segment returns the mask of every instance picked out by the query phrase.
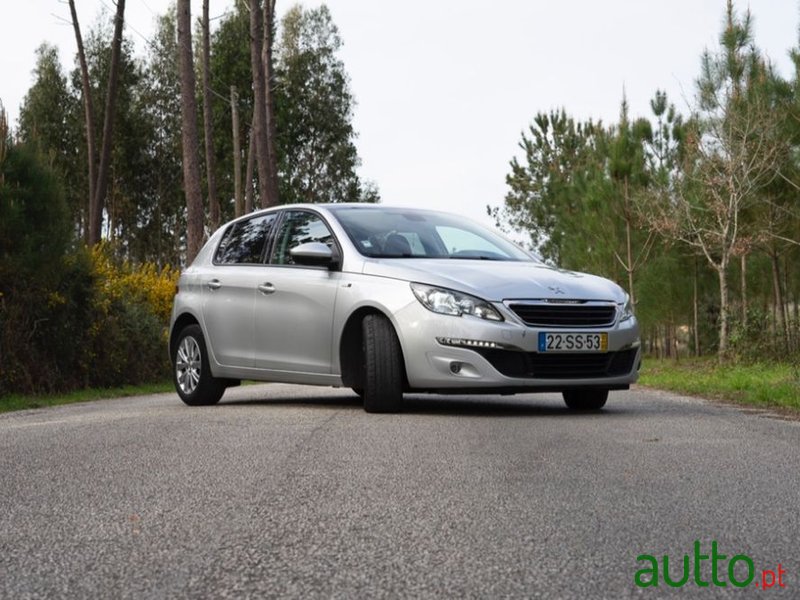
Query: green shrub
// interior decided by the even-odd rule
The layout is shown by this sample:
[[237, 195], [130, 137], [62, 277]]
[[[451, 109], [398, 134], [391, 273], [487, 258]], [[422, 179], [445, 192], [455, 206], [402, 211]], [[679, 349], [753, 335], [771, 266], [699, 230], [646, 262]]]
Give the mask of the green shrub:
[[747, 312], [747, 320], [745, 324], [739, 315], [731, 319], [730, 347], [732, 356], [737, 360], [747, 363], [755, 363], [768, 360], [783, 361], [787, 359], [787, 343], [784, 331], [776, 331], [768, 312], [760, 308], [750, 308]]
[[102, 245], [88, 251], [81, 247], [69, 248], [70, 226], [57, 180], [35, 155], [24, 148], [11, 145], [0, 165], [0, 396], [12, 393], [55, 393], [90, 387], [103, 387], [147, 383], [166, 379], [169, 373], [166, 346], [168, 320], [178, 273], [169, 267], [160, 269], [151, 264], [135, 265], [114, 261], [109, 248]]

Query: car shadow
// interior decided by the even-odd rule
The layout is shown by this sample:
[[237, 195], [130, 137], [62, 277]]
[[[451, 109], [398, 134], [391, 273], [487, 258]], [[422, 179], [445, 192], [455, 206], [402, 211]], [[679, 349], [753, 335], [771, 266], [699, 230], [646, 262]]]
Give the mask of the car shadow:
[[495, 396], [486, 397], [476, 396], [467, 397], [455, 395], [451, 396], [420, 395], [405, 397], [403, 413], [424, 415], [445, 416], [453, 415], [483, 417], [517, 417], [524, 416], [547, 417], [562, 417], [567, 416], [580, 418], [593, 417], [608, 417], [619, 413], [618, 409], [608, 409], [598, 412], [581, 412], [571, 411], [560, 401], [549, 400], [533, 395], [515, 397], [514, 399]]
[[[613, 404], [598, 412], [581, 412], [569, 410], [560, 400], [548, 399], [534, 395], [521, 395], [513, 397], [410, 394], [405, 396], [402, 415], [498, 417], [518, 417], [522, 416], [586, 418], [610, 418], [629, 414], [633, 412], [622, 404]], [[357, 395], [309, 396], [274, 396], [242, 400], [238, 399], [222, 400], [219, 406], [300, 406], [312, 409], [327, 409], [332, 408], [363, 411], [363, 403]]]

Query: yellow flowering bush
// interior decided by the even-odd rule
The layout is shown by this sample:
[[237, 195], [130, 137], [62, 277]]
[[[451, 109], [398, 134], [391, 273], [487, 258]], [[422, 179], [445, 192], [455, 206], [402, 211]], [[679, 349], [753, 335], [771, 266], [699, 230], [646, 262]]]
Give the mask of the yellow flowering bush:
[[151, 263], [136, 264], [115, 259], [110, 244], [102, 243], [89, 250], [90, 268], [92, 284], [91, 305], [92, 319], [87, 333], [89, 340], [82, 362], [93, 385], [109, 385], [136, 384], [166, 377], [168, 364], [166, 349], [169, 319], [179, 274], [177, 270], [169, 266], [161, 268]]
[[152, 263], [144, 263], [140, 265], [134, 265], [127, 261], [119, 265], [114, 261], [108, 244], [102, 243], [92, 248], [92, 268], [100, 294], [98, 300], [100, 307], [107, 306], [112, 302], [124, 299], [144, 303], [166, 327], [169, 321], [175, 291], [180, 273], [169, 265], [161, 268]]

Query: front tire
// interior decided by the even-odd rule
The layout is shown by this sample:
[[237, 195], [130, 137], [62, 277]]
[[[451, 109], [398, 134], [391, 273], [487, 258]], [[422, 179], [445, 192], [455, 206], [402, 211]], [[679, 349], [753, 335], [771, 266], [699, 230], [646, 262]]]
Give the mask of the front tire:
[[402, 350], [395, 331], [390, 321], [382, 315], [368, 315], [363, 319], [364, 365], [365, 369], [362, 395], [365, 411], [371, 413], [393, 413], [402, 411], [404, 379]]
[[563, 397], [566, 404], [569, 409], [574, 411], [589, 412], [595, 412], [601, 410], [606, 403], [608, 396], [608, 390], [601, 390], [592, 389], [588, 390], [568, 390], [563, 392]]
[[204, 406], [216, 404], [222, 396], [226, 388], [225, 380], [213, 377], [211, 373], [205, 341], [200, 326], [195, 324], [185, 327], [179, 334], [174, 347], [172, 359], [173, 365], [173, 379], [177, 393], [185, 404], [192, 406]]

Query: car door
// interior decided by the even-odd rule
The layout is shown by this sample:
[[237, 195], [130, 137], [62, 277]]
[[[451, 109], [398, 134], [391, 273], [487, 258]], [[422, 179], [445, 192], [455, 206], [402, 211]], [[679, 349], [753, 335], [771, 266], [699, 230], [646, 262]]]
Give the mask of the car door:
[[277, 217], [277, 212], [259, 215], [231, 224], [223, 236], [214, 256], [213, 266], [203, 273], [203, 299], [202, 308], [208, 343], [217, 362], [222, 365], [236, 367], [254, 367], [254, 307], [258, 285], [263, 277], [265, 247], [271, 228]]
[[291, 249], [305, 242], [322, 242], [339, 252], [334, 236], [321, 216], [311, 211], [291, 210], [285, 212], [274, 236], [270, 258], [262, 273], [255, 302], [255, 365], [259, 369], [316, 373], [331, 373], [332, 361], [332, 329], [336, 296], [341, 274], [324, 266], [306, 266], [297, 264], [291, 256]]

